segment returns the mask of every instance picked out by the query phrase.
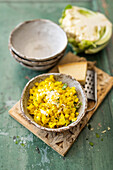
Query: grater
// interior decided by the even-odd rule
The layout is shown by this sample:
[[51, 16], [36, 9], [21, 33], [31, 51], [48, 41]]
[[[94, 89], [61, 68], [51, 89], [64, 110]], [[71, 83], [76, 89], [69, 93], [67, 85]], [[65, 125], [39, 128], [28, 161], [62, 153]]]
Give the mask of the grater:
[[96, 107], [97, 103], [97, 73], [93, 70], [87, 70], [86, 79], [86, 81], [84, 87], [85, 92], [88, 100], [91, 100], [95, 102], [95, 104], [92, 108], [87, 110], [87, 111], [91, 111], [92, 110]]

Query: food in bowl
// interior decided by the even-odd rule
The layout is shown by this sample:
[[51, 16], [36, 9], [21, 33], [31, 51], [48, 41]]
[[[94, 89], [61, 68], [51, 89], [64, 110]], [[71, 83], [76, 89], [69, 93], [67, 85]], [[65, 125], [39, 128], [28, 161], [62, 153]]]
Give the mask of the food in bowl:
[[44, 80], [40, 82], [35, 82], [34, 86], [29, 90], [29, 96], [27, 104], [27, 109], [29, 114], [32, 115], [35, 122], [40, 125], [49, 128], [58, 128], [62, 127], [67, 126], [71, 123], [76, 121], [79, 114], [78, 110], [80, 107], [82, 103], [80, 101], [77, 95], [76, 88], [74, 87], [69, 87], [65, 82], [63, 85], [62, 81], [56, 81], [53, 75], [51, 75]]
[[87, 54], [96, 53], [104, 48], [108, 43], [112, 35], [112, 24], [103, 14], [99, 12], [95, 12], [88, 9], [75, 6], [67, 5], [69, 6], [66, 6], [59, 21], [60, 23], [60, 25], [66, 33], [68, 37], [68, 40], [72, 47], [74, 51], [78, 52], [76, 53], [82, 52], [89, 53]]
[[[23, 115], [25, 119], [35, 126], [36, 127], [42, 130], [44, 130], [54, 132], [62, 132], [71, 129], [73, 127], [77, 126], [80, 122], [84, 116], [87, 110], [87, 98], [84, 90], [78, 81], [73, 77], [69, 75], [58, 73], [45, 73], [47, 74], [42, 74], [32, 78], [25, 86], [22, 93], [20, 103], [20, 107]], [[76, 121], [75, 121], [71, 123], [66, 126], [64, 126], [57, 128], [50, 128], [43, 126], [42, 126], [34, 121], [34, 115], [29, 114], [29, 112], [27, 108], [28, 104], [28, 102], [30, 95], [30, 89], [32, 89], [35, 85], [36, 82], [40, 83], [50, 76], [51, 75], [53, 75], [55, 80], [56, 81], [60, 81], [64, 84], [66, 84], [70, 87], [75, 87], [76, 89], [76, 93], [79, 100], [82, 104], [79, 108], [78, 110], [79, 114], [77, 117]]]

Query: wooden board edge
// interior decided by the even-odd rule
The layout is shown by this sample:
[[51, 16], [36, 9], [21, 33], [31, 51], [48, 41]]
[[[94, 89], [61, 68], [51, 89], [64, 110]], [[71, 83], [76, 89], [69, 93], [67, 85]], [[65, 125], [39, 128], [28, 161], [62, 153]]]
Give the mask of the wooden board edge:
[[[99, 102], [98, 100], [97, 106], [93, 111], [89, 112], [91, 114], [87, 114], [87, 122], [85, 122], [81, 128], [78, 134], [77, 135], [77, 136], [70, 145], [68, 149], [64, 152], [63, 153], [61, 149], [61, 152], [55, 148], [56, 147], [49, 145], [51, 144], [46, 141], [48, 140], [44, 140], [41, 136], [37, 135], [36, 130], [34, 133], [33, 129], [29, 128], [26, 124], [25, 122], [27, 122], [23, 117], [24, 123], [19, 119], [17, 119], [16, 114], [13, 113], [13, 109], [10, 109], [9, 112], [10, 116], [12, 117], [21, 124], [34, 134], [36, 136], [39, 138], [49, 146], [62, 156], [65, 156], [66, 154], [69, 150], [79, 135], [88, 122], [95, 112], [106, 96], [112, 87], [113, 85], [113, 77], [110, 76], [110, 78], [109, 83], [110, 81], [108, 88], [107, 86], [106, 92], [105, 90], [102, 96], [100, 96]], [[18, 115], [21, 119], [22, 119], [22, 116]], [[16, 107], [16, 105], [18, 102], [17, 103], [12, 107]], [[32, 123], [30, 127], [32, 126], [35, 127], [32, 125]]]

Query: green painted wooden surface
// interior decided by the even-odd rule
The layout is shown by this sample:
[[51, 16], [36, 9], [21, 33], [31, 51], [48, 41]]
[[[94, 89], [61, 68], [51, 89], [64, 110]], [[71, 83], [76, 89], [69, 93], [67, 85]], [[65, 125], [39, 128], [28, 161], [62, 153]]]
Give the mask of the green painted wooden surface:
[[[12, 107], [14, 103], [20, 99], [21, 93], [24, 87], [28, 80], [24, 77], [28, 76], [31, 78], [41, 73], [41, 72], [32, 71], [24, 68], [15, 61], [11, 56], [8, 50], [8, 40], [9, 34], [14, 27], [20, 22], [31, 19], [40, 18], [45, 18], [50, 19], [55, 22], [57, 22], [61, 14], [62, 9], [71, 1], [66, 2], [62, 0], [52, 1], [53, 0], [41, 1], [36, 1], [33, 3], [27, 1], [19, 1], [15, 0], [8, 2], [9, 0], [6, 1], [1, 1], [0, 6], [0, 83], [1, 81], [0, 90], [0, 170], [29, 170], [33, 169], [42, 170], [55, 170], [59, 169], [64, 170], [112, 170], [113, 168], [113, 101], [113, 89], [109, 93], [102, 104], [89, 122], [94, 129], [93, 131], [89, 130], [87, 126], [82, 132], [66, 156], [65, 159], [57, 153], [35, 136], [31, 133], [25, 128], [8, 115], [8, 110]], [[88, 60], [97, 60], [97, 66], [108, 73], [113, 76], [113, 36], [107, 48], [97, 54], [88, 57], [86, 56]], [[83, 0], [71, 2], [72, 5], [76, 5], [86, 7], [90, 9], [98, 10], [106, 14], [113, 24], [112, 11], [113, 7], [112, 0]], [[13, 137], [15, 136], [22, 140], [17, 144], [15, 144]], [[106, 132], [104, 135], [100, 132], [106, 129], [106, 131], [108, 126], [112, 129]], [[20, 144], [23, 140], [26, 142], [24, 147]], [[89, 142], [93, 142], [95, 146], [91, 147], [89, 144]], [[96, 133], [100, 134], [100, 138], [96, 138]], [[98, 123], [101, 123], [102, 127], [98, 127]], [[39, 151], [35, 150], [38, 146]]]
[[[52, 3], [51, 2], [53, 3], [56, 2], [60, 3], [61, 2], [69, 2], [67, 3], [79, 2], [79, 1], [79, 0], [6, 0], [0, 0], [0, 2], [4, 3], [9, 2], [15, 2], [24, 3], [29, 2], [33, 3], [31, 2], [40, 3], [44, 3], [42, 2], [46, 3], [44, 2], [48, 3]], [[92, 0], [81, 0], [80, 1], [81, 1], [84, 2], [89, 2]]]

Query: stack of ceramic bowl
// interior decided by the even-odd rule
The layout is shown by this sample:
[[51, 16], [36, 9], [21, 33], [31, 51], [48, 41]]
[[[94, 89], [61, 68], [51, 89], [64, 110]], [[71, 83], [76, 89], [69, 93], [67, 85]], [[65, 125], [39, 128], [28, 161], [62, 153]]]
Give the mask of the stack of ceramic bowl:
[[11, 53], [15, 60], [21, 64], [21, 65], [33, 70], [38, 70], [40, 71], [49, 69], [57, 64], [57, 63], [62, 57], [63, 56], [67, 46], [67, 38], [65, 32], [56, 24], [48, 20], [40, 19], [36, 19], [38, 20], [27, 21], [19, 25], [11, 32], [9, 40], [9, 49]]

